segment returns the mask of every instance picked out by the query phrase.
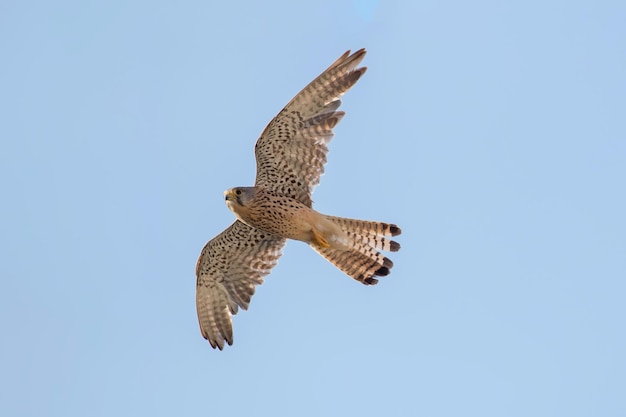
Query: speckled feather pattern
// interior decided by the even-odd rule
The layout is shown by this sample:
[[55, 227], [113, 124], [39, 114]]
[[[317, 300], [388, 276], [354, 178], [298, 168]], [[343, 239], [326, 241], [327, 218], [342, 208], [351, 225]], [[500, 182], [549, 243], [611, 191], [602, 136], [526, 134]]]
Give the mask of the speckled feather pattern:
[[333, 137], [332, 130], [345, 113], [337, 111], [341, 103], [339, 98], [356, 83], [365, 72], [366, 67], [356, 68], [367, 52], [362, 49], [350, 55], [348, 51], [290, 101], [267, 126], [256, 143], [255, 152], [257, 167], [255, 186], [263, 187], [296, 199], [309, 206], [312, 205], [311, 193], [323, 174], [328, 150], [327, 145]]
[[212, 347], [222, 349], [225, 341], [232, 345], [233, 337], [231, 315], [236, 314], [239, 307], [246, 309], [255, 290], [255, 286], [262, 283], [264, 278], [277, 263], [286, 240], [251, 227], [237, 220], [231, 226], [207, 243], [203, 249], [197, 263], [196, 270], [197, 279], [196, 306], [202, 334], [210, 343]]
[[253, 196], [251, 200], [243, 202], [239, 199], [233, 210], [240, 220], [258, 229], [290, 239], [302, 240], [308, 243], [307, 239], [309, 224], [318, 213], [308, 206], [291, 197], [282, 195], [276, 192], [258, 187], [241, 187], [245, 194]]
[[233, 343], [232, 317], [240, 307], [246, 310], [256, 287], [277, 263], [287, 238], [302, 240], [345, 273], [366, 285], [376, 284], [378, 277], [387, 275], [394, 264], [378, 251], [398, 251], [401, 245], [389, 238], [400, 234], [400, 229], [393, 224], [349, 219], [324, 215], [313, 210], [311, 194], [324, 171], [329, 143], [333, 136], [333, 129], [345, 114], [339, 108], [341, 104], [340, 97], [353, 86], [366, 71], [365, 67], [357, 68], [366, 53], [363, 48], [350, 55], [350, 50], [344, 54], [291, 100], [266, 127], [256, 143], [255, 150], [257, 169], [255, 187], [240, 187], [226, 191], [227, 204], [238, 218], [231, 226], [207, 243], [201, 253], [196, 268], [197, 282], [196, 303], [201, 332], [213, 348], [223, 349], [224, 345]]
[[400, 235], [401, 231], [396, 225], [380, 222], [358, 220], [327, 216], [327, 218], [339, 225], [349, 238], [350, 245], [348, 249], [321, 248], [313, 246], [315, 250], [345, 273], [361, 283], [368, 285], [375, 285], [378, 281], [375, 277], [387, 276], [394, 263], [377, 250], [382, 250], [394, 252], [400, 250], [400, 245], [387, 237]]

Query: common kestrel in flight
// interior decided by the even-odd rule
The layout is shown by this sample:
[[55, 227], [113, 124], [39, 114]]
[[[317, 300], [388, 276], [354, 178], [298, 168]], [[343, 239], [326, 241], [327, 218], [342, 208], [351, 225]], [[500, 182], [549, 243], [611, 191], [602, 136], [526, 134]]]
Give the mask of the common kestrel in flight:
[[223, 349], [225, 343], [233, 344], [232, 317], [240, 308], [247, 309], [256, 287], [276, 264], [287, 238], [303, 241], [345, 273], [363, 284], [372, 285], [379, 281], [374, 277], [388, 275], [394, 263], [378, 251], [399, 251], [400, 245], [388, 238], [401, 234], [400, 228], [393, 224], [328, 216], [313, 210], [311, 195], [324, 170], [328, 144], [333, 136], [332, 130], [345, 114], [337, 110], [341, 104], [340, 97], [355, 84], [366, 71], [366, 67], [356, 68], [367, 52], [362, 48], [351, 55], [349, 50], [292, 99], [267, 126], [256, 143], [255, 150], [257, 169], [254, 187], [240, 187], [229, 189], [224, 193], [227, 207], [238, 217], [233, 224], [206, 244], [201, 253], [196, 266], [197, 283], [196, 304], [201, 333], [214, 348]]

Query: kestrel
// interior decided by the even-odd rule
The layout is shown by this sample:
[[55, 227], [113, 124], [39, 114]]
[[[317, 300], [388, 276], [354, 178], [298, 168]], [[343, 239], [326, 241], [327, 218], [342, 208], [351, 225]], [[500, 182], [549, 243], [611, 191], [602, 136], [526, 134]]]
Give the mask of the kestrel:
[[378, 251], [399, 251], [400, 245], [388, 238], [401, 234], [400, 228], [393, 224], [333, 217], [315, 211], [312, 207], [311, 194], [324, 170], [328, 144], [333, 136], [333, 128], [345, 114], [337, 110], [341, 104], [340, 97], [353, 86], [366, 71], [366, 67], [356, 68], [367, 52], [362, 48], [351, 55], [349, 50], [294, 97], [267, 126], [256, 143], [255, 150], [257, 169], [254, 187], [238, 187], [227, 190], [224, 194], [227, 206], [237, 218], [233, 224], [206, 244], [201, 253], [196, 266], [197, 283], [196, 304], [201, 333], [213, 347], [222, 350], [225, 343], [233, 344], [232, 317], [240, 307], [246, 310], [256, 287], [277, 263], [287, 238], [303, 241], [346, 274], [363, 284], [372, 285], [378, 283], [377, 277], [388, 275], [394, 263]]

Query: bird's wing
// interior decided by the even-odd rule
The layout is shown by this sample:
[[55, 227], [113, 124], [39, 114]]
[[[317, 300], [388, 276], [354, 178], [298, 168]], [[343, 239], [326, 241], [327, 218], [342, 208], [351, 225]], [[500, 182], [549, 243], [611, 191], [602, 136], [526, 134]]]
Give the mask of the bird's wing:
[[262, 283], [264, 278], [276, 264], [286, 239], [254, 229], [238, 220], [206, 244], [201, 253], [196, 266], [197, 283], [196, 294], [196, 304], [201, 333], [210, 343], [213, 348], [223, 349], [225, 341], [230, 345], [233, 343], [232, 316], [237, 313], [239, 307], [246, 309], [255, 290], [255, 286]]
[[312, 203], [311, 196], [312, 190], [318, 183], [323, 172], [328, 150], [327, 146], [333, 135], [333, 129], [343, 116], [343, 112], [337, 110], [341, 104], [340, 97], [353, 86], [366, 71], [366, 67], [356, 68], [366, 54], [363, 48], [350, 55], [349, 50], [294, 97], [267, 126], [256, 143], [255, 152], [257, 167], [255, 186], [260, 186], [294, 198], [310, 207]]

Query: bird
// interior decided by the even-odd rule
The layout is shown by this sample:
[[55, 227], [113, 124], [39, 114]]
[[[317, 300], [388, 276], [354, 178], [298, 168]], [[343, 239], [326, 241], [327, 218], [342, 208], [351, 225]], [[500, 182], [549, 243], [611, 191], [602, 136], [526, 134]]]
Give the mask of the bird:
[[401, 245], [390, 238], [401, 234], [401, 229], [396, 224], [380, 222], [350, 219], [323, 214], [313, 209], [312, 191], [319, 182], [327, 160], [328, 144], [333, 136], [333, 129], [344, 116], [344, 112], [339, 110], [341, 98], [366, 72], [367, 67], [358, 67], [366, 54], [365, 48], [352, 53], [348, 50], [296, 95], [266, 126], [255, 145], [256, 175], [254, 186], [232, 188], [224, 192], [225, 203], [237, 218], [229, 227], [209, 241], [202, 250], [196, 265], [196, 308], [201, 333], [214, 349], [233, 344], [232, 316], [241, 308], [247, 310], [256, 285], [260, 285], [276, 264], [288, 239], [304, 242], [344, 273], [365, 285], [375, 285], [380, 277], [388, 275], [394, 263], [379, 251], [397, 252]]

